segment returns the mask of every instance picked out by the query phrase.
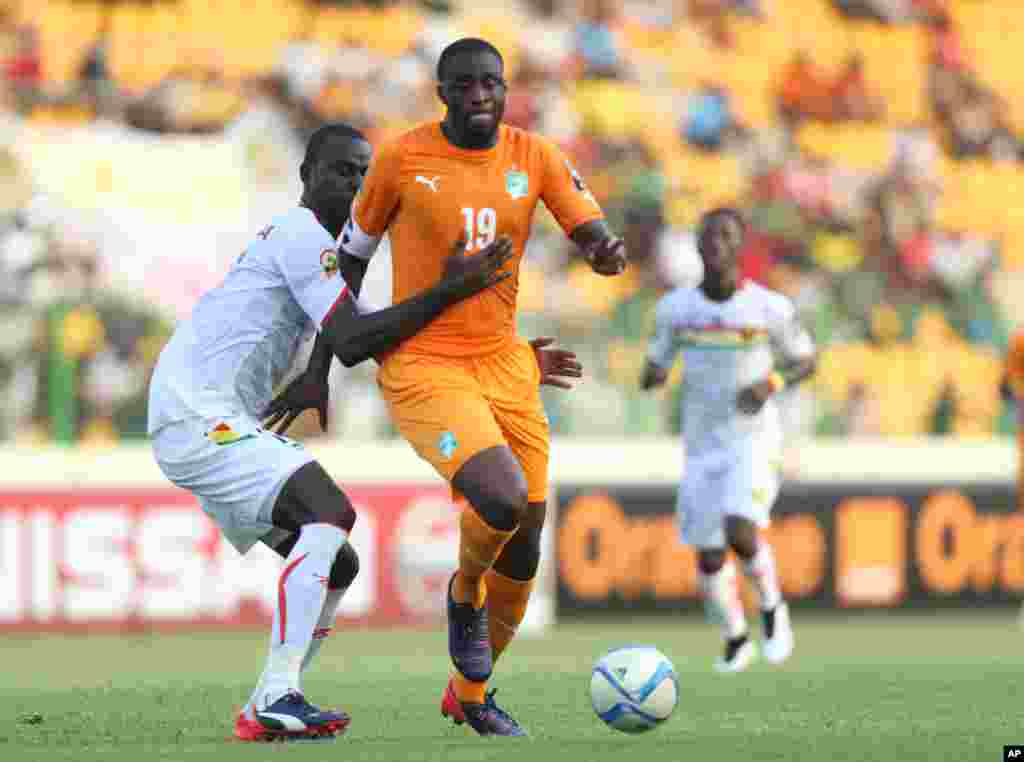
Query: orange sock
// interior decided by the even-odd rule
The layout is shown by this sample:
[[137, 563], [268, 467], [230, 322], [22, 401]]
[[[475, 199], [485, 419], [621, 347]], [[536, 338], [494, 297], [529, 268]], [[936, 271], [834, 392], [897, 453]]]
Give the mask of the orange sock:
[[525, 615], [534, 580], [516, 580], [491, 569], [484, 576], [487, 592], [490, 632], [493, 658], [496, 661], [514, 637], [518, 627]]
[[460, 521], [459, 569], [456, 575], [452, 591], [453, 597], [457, 603], [471, 602], [475, 608], [481, 608], [486, 600], [486, 587], [484, 581], [484, 576], [494, 562], [509, 539], [515, 534], [515, 530], [504, 531], [496, 529], [487, 524], [471, 506], [467, 505], [462, 511]]
[[487, 683], [480, 683], [467, 680], [461, 673], [455, 671], [452, 677], [452, 686], [457, 700], [461, 703], [469, 703], [482, 704], [485, 700], [485, 694]]

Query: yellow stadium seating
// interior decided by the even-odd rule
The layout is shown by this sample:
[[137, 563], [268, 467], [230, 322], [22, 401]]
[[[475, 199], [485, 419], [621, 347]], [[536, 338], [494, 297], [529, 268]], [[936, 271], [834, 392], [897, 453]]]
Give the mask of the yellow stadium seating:
[[849, 168], [875, 172], [883, 170], [890, 161], [892, 154], [892, 136], [888, 129], [880, 126], [859, 124], [829, 125], [817, 123], [810, 123], [800, 128], [797, 138], [798, 144], [805, 150], [837, 162]]
[[96, 3], [74, 2], [70, 0], [51, 0], [38, 9], [32, 20], [37, 25], [42, 51], [44, 81], [51, 85], [63, 87], [74, 80], [85, 57], [98, 36], [102, 19], [100, 6]]
[[833, 9], [830, 3], [819, 0], [790, 0], [784, 3], [774, 3], [771, 8], [769, 24], [777, 35], [789, 37], [792, 49], [805, 49], [815, 62], [827, 70], [833, 70], [847, 57], [850, 48], [844, 20]]
[[885, 100], [887, 123], [894, 125], [908, 125], [919, 123], [927, 118], [927, 32], [917, 27], [889, 27], [878, 24], [851, 23], [846, 26], [851, 49], [863, 54], [864, 73], [870, 88]]
[[740, 162], [736, 157], [719, 154], [706, 154], [682, 148], [665, 162], [664, 169], [669, 188], [668, 215], [671, 224], [689, 226], [695, 225], [701, 212], [714, 206], [736, 204], [745, 191], [745, 179]]
[[647, 124], [655, 113], [651, 96], [633, 84], [608, 81], [584, 81], [576, 85], [573, 100], [574, 107], [580, 115], [586, 128], [598, 135], [616, 138], [642, 135]]

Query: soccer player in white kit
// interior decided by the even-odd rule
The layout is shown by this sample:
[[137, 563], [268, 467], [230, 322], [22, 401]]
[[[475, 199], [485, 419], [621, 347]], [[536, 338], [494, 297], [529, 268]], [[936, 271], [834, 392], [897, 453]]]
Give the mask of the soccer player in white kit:
[[[322, 710], [305, 701], [299, 678], [317, 652], [325, 630], [333, 625], [342, 595], [358, 571], [358, 560], [347, 539], [357, 517], [347, 496], [301, 445], [260, 424], [270, 411], [273, 392], [291, 366], [301, 343], [318, 333], [310, 366], [289, 393], [321, 381], [325, 396], [327, 372], [336, 355], [347, 367], [395, 348], [454, 303], [490, 287], [509, 275], [501, 270], [512, 254], [511, 240], [502, 237], [476, 255], [463, 256], [465, 242], [457, 243], [440, 282], [413, 298], [383, 310], [369, 311], [350, 290], [335, 244], [371, 158], [371, 146], [355, 128], [335, 124], [321, 128], [311, 139], [300, 172], [303, 183], [302, 204], [275, 218], [234, 262], [224, 281], [201, 298], [190, 317], [178, 326], [157, 362], [150, 388], [148, 428], [159, 467], [173, 484], [193, 492], [233, 546], [242, 554], [262, 541], [287, 559], [280, 577], [267, 664], [249, 702], [236, 720], [235, 736], [248, 741], [335, 735], [348, 727], [348, 714]], [[292, 398], [284, 407], [304, 408]]]
[[[677, 507], [683, 541], [697, 548], [700, 584], [710, 618], [721, 625], [726, 650], [715, 666], [719, 672], [741, 672], [757, 658], [737, 591], [735, 573], [726, 553], [732, 548], [759, 594], [763, 629], [762, 651], [766, 660], [777, 665], [789, 658], [794, 644], [787, 606], [781, 596], [771, 547], [759, 537], [758, 529], [766, 526], [779, 489], [782, 436], [779, 413], [773, 397], [785, 387], [802, 381], [814, 373], [817, 352], [811, 336], [798, 322], [794, 305], [786, 296], [740, 278], [737, 257], [745, 239], [745, 224], [739, 210], [721, 207], [705, 214], [699, 224], [698, 247], [705, 273], [699, 288], [678, 288], [661, 299], [656, 310], [656, 326], [641, 384], [646, 390], [664, 383], [679, 351], [683, 353], [682, 424], [686, 455], [685, 473], [678, 492]], [[777, 353], [784, 364], [773, 363]]]

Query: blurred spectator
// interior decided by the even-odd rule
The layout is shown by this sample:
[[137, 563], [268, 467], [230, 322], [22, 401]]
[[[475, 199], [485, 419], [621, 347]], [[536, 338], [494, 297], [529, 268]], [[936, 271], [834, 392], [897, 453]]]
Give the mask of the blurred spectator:
[[574, 31], [574, 53], [583, 78], [596, 79], [617, 79], [622, 76], [624, 66], [623, 55], [616, 28], [620, 10], [618, 0], [584, 0], [581, 17]]
[[507, 123], [525, 130], [534, 130], [539, 122], [542, 114], [542, 100], [545, 87], [545, 76], [543, 70], [537, 66], [529, 55], [524, 55], [509, 86], [506, 101], [504, 118]]
[[778, 99], [780, 114], [787, 123], [795, 124], [805, 119], [832, 120], [834, 116], [833, 106], [826, 77], [804, 50], [798, 50], [782, 73], [778, 90]]
[[714, 47], [721, 49], [730, 49], [734, 42], [733, 35], [729, 25], [728, 13], [731, 3], [726, 0], [690, 0], [688, 14], [689, 20], [704, 36]]
[[720, 86], [706, 82], [698, 91], [690, 95], [687, 101], [687, 111], [683, 127], [684, 136], [690, 144], [703, 149], [713, 151], [719, 150], [728, 139], [737, 129], [736, 119], [728, 93]]
[[1007, 127], [1003, 114], [1005, 109], [996, 96], [982, 87], [971, 77], [964, 77], [959, 88], [959, 96], [951, 103], [948, 124], [951, 154], [957, 159], [986, 158], [1007, 161], [1017, 161], [1021, 152], [1019, 142]]
[[144, 438], [146, 434], [146, 398], [148, 379], [160, 348], [169, 336], [169, 327], [150, 310], [139, 307], [103, 287], [94, 245], [65, 233], [52, 239], [48, 251], [33, 270], [32, 279], [43, 279], [48, 285], [45, 298], [38, 304], [37, 352], [32, 355], [29, 368], [35, 372], [35, 390], [29, 427], [21, 433], [30, 441], [51, 440], [60, 444], [113, 443], [122, 438]]
[[89, 50], [79, 70], [79, 77], [82, 95], [95, 114], [106, 114], [113, 105], [113, 100], [116, 94], [116, 84], [112, 81], [109, 63], [109, 39], [104, 33], [93, 45]]
[[906, 22], [916, 16], [915, 0], [831, 0], [835, 8], [849, 18], [874, 20], [883, 23], [892, 24]]
[[528, 0], [527, 5], [531, 15], [529, 26], [522, 36], [523, 54], [548, 77], [558, 77], [562, 75], [562, 69], [572, 51], [573, 43], [573, 29], [565, 15], [565, 4], [555, 0]]
[[221, 70], [211, 67], [200, 68], [184, 67], [173, 72], [140, 99], [126, 107], [125, 120], [137, 128], [156, 132], [206, 134], [220, 131], [231, 121], [243, 112], [245, 106], [239, 86], [228, 81]]
[[311, 106], [314, 115], [321, 121], [366, 122], [362, 105], [363, 88], [360, 80], [342, 76], [333, 72], [327, 76], [320, 91], [313, 100]]
[[38, 32], [30, 25], [23, 25], [15, 30], [13, 50], [3, 61], [3, 73], [5, 84], [13, 93], [19, 111], [27, 111], [38, 97], [43, 74]]
[[953, 22], [951, 15], [947, 12], [940, 12], [928, 20], [928, 26], [931, 31], [930, 44], [932, 56], [941, 67], [950, 71], [963, 72], [968, 71], [972, 68], [969, 61], [958, 30]]
[[762, 0], [730, 0], [730, 9], [739, 14], [749, 16], [759, 19], [765, 17], [766, 7], [767, 3]]
[[844, 66], [832, 88], [832, 97], [834, 101], [835, 116], [837, 120], [872, 122], [884, 119], [885, 105], [881, 98], [869, 89], [864, 72], [863, 57], [860, 53], [854, 53], [846, 61]]
[[868, 193], [868, 212], [877, 218], [880, 234], [878, 260], [887, 277], [889, 298], [898, 303], [924, 300], [934, 295], [934, 284], [930, 278], [931, 232], [937, 188], [929, 178], [926, 170], [916, 164], [909, 156], [898, 155], [888, 171]]

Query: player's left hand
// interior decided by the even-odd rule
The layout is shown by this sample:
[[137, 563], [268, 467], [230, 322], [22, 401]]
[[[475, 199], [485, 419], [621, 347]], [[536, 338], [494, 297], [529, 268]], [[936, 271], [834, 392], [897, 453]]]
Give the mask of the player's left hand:
[[573, 389], [572, 383], [565, 379], [582, 377], [583, 368], [574, 352], [565, 349], [547, 348], [557, 340], [551, 337], [539, 337], [529, 342], [534, 352], [541, 374], [540, 384], [565, 389]]
[[280, 424], [276, 430], [277, 434], [283, 435], [304, 410], [313, 409], [317, 411], [321, 431], [327, 432], [328, 416], [329, 388], [306, 372], [303, 372], [289, 383], [287, 387], [269, 404], [263, 415], [265, 428], [272, 431], [275, 425]]
[[762, 381], [746, 387], [740, 391], [737, 397], [737, 407], [741, 413], [748, 415], [754, 415], [758, 413], [774, 391], [770, 381]]
[[601, 275], [610, 276], [618, 275], [625, 271], [627, 264], [627, 258], [625, 245], [621, 238], [613, 237], [605, 238], [585, 251], [585, 256], [593, 271]]

